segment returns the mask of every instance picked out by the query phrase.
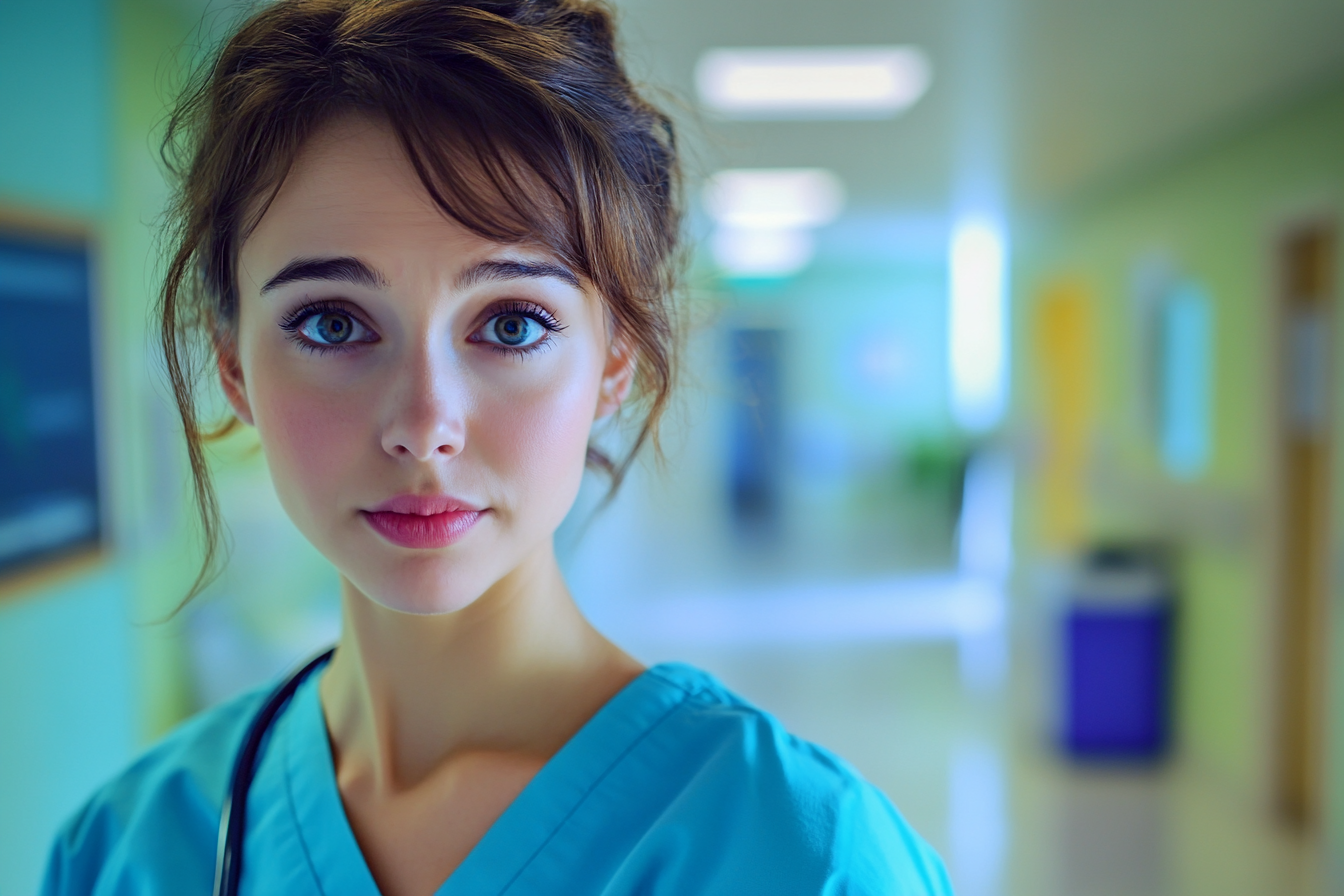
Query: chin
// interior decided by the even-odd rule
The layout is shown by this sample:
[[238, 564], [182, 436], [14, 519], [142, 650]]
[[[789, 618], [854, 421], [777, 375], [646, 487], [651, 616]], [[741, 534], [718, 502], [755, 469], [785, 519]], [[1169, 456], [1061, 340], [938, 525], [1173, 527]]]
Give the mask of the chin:
[[479, 571], [462, 569], [461, 564], [446, 561], [442, 558], [426, 558], [422, 560], [400, 562], [393, 570], [381, 570], [375, 576], [345, 574], [351, 584], [369, 600], [389, 610], [414, 615], [442, 615], [457, 612], [473, 604], [487, 589], [488, 583]]

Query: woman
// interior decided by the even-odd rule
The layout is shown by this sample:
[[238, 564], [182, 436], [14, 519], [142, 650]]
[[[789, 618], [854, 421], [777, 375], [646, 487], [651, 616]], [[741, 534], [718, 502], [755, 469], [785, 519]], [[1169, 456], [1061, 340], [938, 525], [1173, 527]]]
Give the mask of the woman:
[[942, 864], [881, 795], [834, 755], [796, 739], [701, 671], [674, 663], [647, 669], [604, 638], [577, 611], [556, 564], [551, 537], [575, 498], [586, 461], [598, 463], [618, 481], [630, 458], [613, 462], [588, 445], [594, 422], [642, 399], [635, 449], [652, 438], [670, 387], [675, 330], [669, 300], [679, 223], [676, 159], [668, 120], [635, 94], [615, 56], [610, 14], [588, 0], [283, 0], [258, 12], [231, 38], [173, 117], [168, 146], [178, 163], [177, 246], [160, 302], [162, 337], [183, 420], [210, 552], [196, 591], [208, 575], [217, 523], [190, 378], [193, 338], [207, 344], [236, 419], [257, 429], [282, 506], [342, 575], [343, 633], [334, 654], [274, 701], [253, 692], [191, 720], [94, 796], [57, 839], [45, 893], [183, 894], [216, 891], [298, 894], [948, 893]]

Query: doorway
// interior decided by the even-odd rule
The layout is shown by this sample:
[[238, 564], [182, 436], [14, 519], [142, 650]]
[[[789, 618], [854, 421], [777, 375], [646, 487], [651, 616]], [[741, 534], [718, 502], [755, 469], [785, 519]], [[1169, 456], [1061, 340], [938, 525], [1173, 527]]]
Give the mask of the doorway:
[[1280, 291], [1280, 396], [1278, 461], [1279, 507], [1278, 657], [1280, 662], [1276, 706], [1279, 712], [1275, 796], [1277, 813], [1294, 829], [1308, 831], [1318, 827], [1322, 808], [1329, 555], [1331, 430], [1333, 421], [1331, 388], [1334, 278], [1337, 235], [1333, 223], [1318, 222], [1288, 230], [1279, 246]]

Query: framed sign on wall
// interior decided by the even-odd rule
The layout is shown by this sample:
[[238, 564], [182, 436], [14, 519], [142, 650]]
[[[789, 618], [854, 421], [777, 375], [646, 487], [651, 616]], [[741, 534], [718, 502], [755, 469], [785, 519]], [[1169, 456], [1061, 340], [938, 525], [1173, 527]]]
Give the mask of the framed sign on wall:
[[101, 549], [103, 535], [98, 440], [90, 239], [77, 228], [20, 227], [0, 218], [0, 585]]

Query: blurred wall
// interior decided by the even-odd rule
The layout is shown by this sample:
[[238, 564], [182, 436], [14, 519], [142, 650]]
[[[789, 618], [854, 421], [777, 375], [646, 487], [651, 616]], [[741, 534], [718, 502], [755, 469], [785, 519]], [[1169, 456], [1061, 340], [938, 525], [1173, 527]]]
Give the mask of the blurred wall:
[[[1177, 734], [1182, 753], [1210, 770], [1243, 799], [1268, 808], [1272, 767], [1274, 657], [1276, 368], [1277, 244], [1286, 226], [1323, 213], [1344, 221], [1344, 91], [1344, 82], [1308, 97], [1163, 165], [1131, 176], [1062, 210], [1021, 244], [1017, 321], [1021, 420], [1030, 429], [1031, 482], [1022, 519], [1023, 544], [1040, 565], [1058, 561], [1082, 543], [1110, 536], [1162, 537], [1179, 547], [1182, 599], [1178, 649]], [[1197, 283], [1211, 300], [1212, 324], [1210, 451], [1204, 471], [1187, 479], [1171, 476], [1163, 467], [1153, 405], [1154, 358], [1144, 293], [1155, 275]], [[1334, 526], [1337, 552], [1344, 526]]]
[[112, 168], [111, 202], [105, 228], [105, 279], [109, 299], [104, 317], [105, 364], [116, 413], [106, 414], [105, 431], [119, 552], [134, 588], [129, 615], [135, 634], [135, 674], [141, 711], [138, 735], [142, 744], [160, 735], [191, 711], [193, 697], [187, 675], [182, 619], [170, 616], [191, 581], [199, 555], [187, 492], [189, 470], [150, 314], [165, 261], [157, 234], [169, 195], [160, 160], [160, 143], [169, 105], [199, 55], [204, 39], [196, 12], [173, 0], [107, 0], [111, 13], [109, 38], [113, 51], [113, 117], [109, 158]]
[[103, 0], [64, 0], [59, 4], [30, 0], [7, 0], [0, 8], [0, 86], [0, 195], [3, 201], [86, 216], [102, 215], [108, 204], [110, 191], [107, 147], [110, 122], [108, 17]]
[[145, 509], [130, 503], [141, 485], [144, 452], [136, 440], [146, 418], [145, 317], [148, 301], [150, 227], [164, 191], [146, 140], [152, 123], [162, 115], [160, 80], [173, 63], [164, 53], [187, 36], [186, 19], [177, 7], [149, 0], [8, 0], [0, 5], [0, 208], [26, 216], [73, 220], [90, 228], [97, 250], [101, 435], [112, 539], [105, 561], [0, 599], [0, 894], [35, 892], [54, 829], [102, 782], [127, 762], [138, 746], [172, 714], [163, 708], [182, 676], [141, 664], [148, 645], [171, 639], [165, 632], [136, 625], [163, 603], [142, 570]]
[[[0, 849], [0, 893], [33, 893], [53, 830], [97, 782], [126, 760], [133, 743], [134, 701], [124, 620], [128, 594], [125, 572], [114, 560], [91, 573], [0, 603]], [[108, 12], [101, 0], [74, 0], [60, 5], [38, 0], [15, 0], [0, 5], [0, 199], [7, 207], [69, 216], [91, 224], [96, 233], [109, 208], [110, 55], [107, 38]]]

